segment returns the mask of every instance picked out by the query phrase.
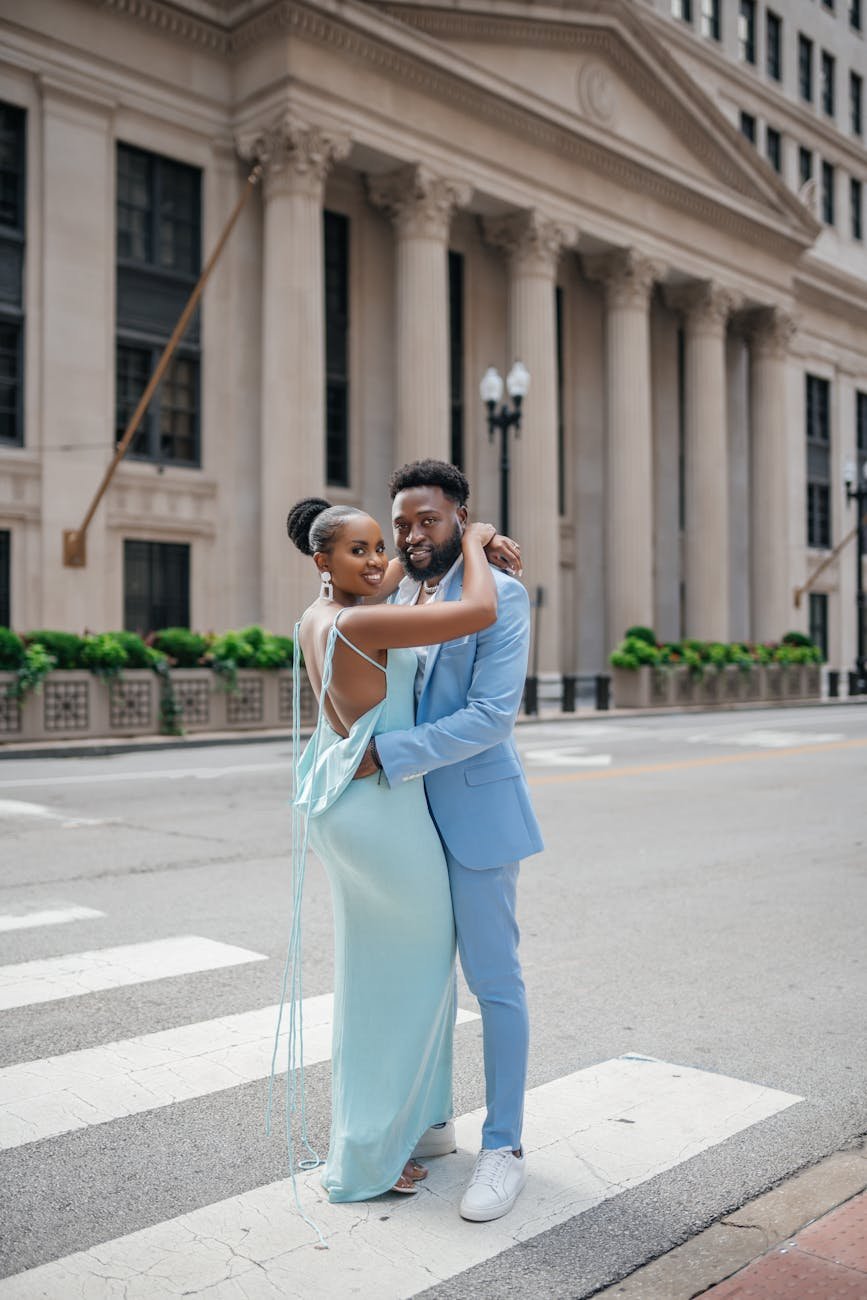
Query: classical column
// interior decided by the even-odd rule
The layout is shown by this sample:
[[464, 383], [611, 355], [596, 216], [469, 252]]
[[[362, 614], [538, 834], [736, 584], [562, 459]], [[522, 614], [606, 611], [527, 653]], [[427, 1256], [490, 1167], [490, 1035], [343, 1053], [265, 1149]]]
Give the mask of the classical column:
[[653, 459], [649, 319], [649, 304], [654, 283], [663, 273], [663, 267], [631, 249], [583, 258], [587, 276], [604, 284], [606, 307], [606, 439], [605, 484], [607, 602], [606, 619], [608, 648], [613, 648], [628, 626], [638, 624], [652, 626], [654, 607], [653, 548]]
[[448, 236], [453, 209], [468, 204], [472, 191], [469, 184], [432, 175], [424, 166], [409, 165], [387, 175], [368, 178], [368, 193], [372, 202], [390, 215], [396, 230], [396, 287], [395, 460], [397, 464], [428, 457], [450, 461], [449, 348], [448, 325]]
[[287, 510], [298, 497], [323, 493], [325, 465], [325, 388], [323, 299], [322, 198], [324, 181], [330, 166], [349, 152], [349, 138], [298, 122], [287, 113], [267, 127], [237, 141], [242, 157], [260, 162], [264, 169], [264, 220], [262, 290], [262, 340], [260, 469], [262, 486], [260, 531], [263, 622], [274, 632], [288, 633], [315, 592], [312, 568], [291, 546], [286, 537]]
[[787, 418], [787, 361], [790, 342], [796, 329], [794, 319], [782, 309], [771, 307], [751, 314], [747, 326], [750, 349], [750, 419], [751, 637], [756, 640], [778, 640], [792, 622], [792, 587], [789, 569], [789, 498]]
[[685, 629], [686, 636], [709, 640], [728, 640], [730, 620], [730, 560], [728, 438], [726, 407], [726, 324], [738, 301], [733, 293], [711, 282], [700, 282], [669, 290], [668, 303], [683, 314], [685, 322], [685, 546], [684, 565], [686, 594]]
[[521, 435], [511, 443], [513, 485], [515, 505], [513, 533], [522, 545], [525, 581], [532, 594], [539, 585], [543, 588], [543, 605], [537, 616], [539, 676], [561, 673], [560, 653], [561, 619], [557, 431], [556, 312], [555, 285], [558, 260], [562, 248], [575, 241], [576, 232], [531, 210], [485, 221], [486, 239], [506, 252], [509, 269], [509, 361], [520, 359], [530, 372], [530, 390], [524, 402]]

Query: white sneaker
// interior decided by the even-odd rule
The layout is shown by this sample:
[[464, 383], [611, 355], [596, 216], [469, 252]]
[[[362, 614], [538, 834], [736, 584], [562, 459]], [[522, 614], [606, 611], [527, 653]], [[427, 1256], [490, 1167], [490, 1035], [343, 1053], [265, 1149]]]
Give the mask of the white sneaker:
[[457, 1150], [454, 1121], [448, 1121], [444, 1123], [433, 1126], [427, 1129], [420, 1139], [412, 1153], [411, 1158], [420, 1159], [435, 1157], [453, 1153]]
[[482, 1150], [477, 1157], [473, 1173], [460, 1205], [460, 1215], [464, 1218], [478, 1223], [500, 1218], [511, 1210], [526, 1181], [527, 1165], [525, 1156], [516, 1157], [510, 1147], [492, 1150]]

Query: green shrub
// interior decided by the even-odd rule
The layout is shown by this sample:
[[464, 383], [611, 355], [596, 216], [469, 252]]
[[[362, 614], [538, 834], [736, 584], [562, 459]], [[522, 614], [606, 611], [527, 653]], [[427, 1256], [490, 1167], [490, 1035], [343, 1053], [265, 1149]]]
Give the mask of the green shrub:
[[47, 629], [38, 629], [27, 634], [26, 641], [29, 646], [41, 646], [55, 659], [57, 668], [63, 670], [80, 669], [83, 665], [81, 659], [84, 643], [84, 638], [74, 633]]
[[150, 638], [153, 648], [168, 657], [175, 666], [182, 668], [197, 667], [208, 650], [209, 641], [207, 637], [184, 628], [175, 627], [158, 631]]
[[82, 652], [82, 666], [98, 676], [106, 678], [117, 677], [127, 665], [127, 654], [125, 648], [113, 633], [102, 633], [97, 635], [85, 637]]
[[624, 635], [624, 640], [635, 639], [640, 640], [650, 645], [655, 647], [657, 643], [655, 632], [651, 629], [640, 625], [636, 625], [627, 629]]
[[809, 636], [800, 631], [789, 631], [782, 637], [782, 644], [785, 645], [804, 648], [812, 648], [814, 644]]
[[262, 649], [267, 639], [271, 634], [265, 632], [259, 625], [253, 625], [241, 630], [240, 635], [243, 639], [252, 649], [255, 653]]
[[291, 666], [293, 654], [293, 642], [290, 638], [265, 633], [261, 646], [257, 649], [254, 662], [258, 669], [273, 670]]
[[153, 667], [165, 658], [164, 654], [146, 643], [141, 637], [134, 633], [126, 631], [117, 631], [108, 634], [122, 647], [126, 655], [126, 662], [125, 667], [129, 669], [148, 669]]
[[32, 691], [41, 689], [42, 682], [45, 676], [56, 667], [56, 659], [42, 645], [32, 645], [25, 648], [22, 661], [16, 671], [15, 678], [6, 690], [8, 696], [22, 700]]
[[24, 644], [21, 638], [9, 628], [0, 626], [0, 671], [17, 671], [23, 664], [25, 651]]

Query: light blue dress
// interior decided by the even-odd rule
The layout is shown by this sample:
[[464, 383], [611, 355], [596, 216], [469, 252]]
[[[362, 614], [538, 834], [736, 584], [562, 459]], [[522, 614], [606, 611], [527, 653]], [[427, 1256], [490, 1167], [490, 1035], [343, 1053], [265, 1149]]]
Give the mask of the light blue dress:
[[[348, 739], [337, 735], [327, 720], [321, 699], [317, 727], [297, 766], [295, 804], [307, 817], [307, 840], [324, 865], [330, 883], [334, 913], [335, 957], [331, 1136], [322, 1181], [332, 1202], [359, 1201], [379, 1195], [394, 1186], [422, 1132], [452, 1115], [452, 1076], [454, 927], [447, 868], [441, 843], [428, 809], [422, 780], [401, 782], [393, 788], [375, 777], [351, 780], [371, 736], [413, 726], [416, 656], [413, 650], [391, 649], [387, 657], [385, 698], [355, 722]], [[352, 645], [335, 624], [329, 635], [323, 669], [322, 700], [330, 683], [336, 638]]]

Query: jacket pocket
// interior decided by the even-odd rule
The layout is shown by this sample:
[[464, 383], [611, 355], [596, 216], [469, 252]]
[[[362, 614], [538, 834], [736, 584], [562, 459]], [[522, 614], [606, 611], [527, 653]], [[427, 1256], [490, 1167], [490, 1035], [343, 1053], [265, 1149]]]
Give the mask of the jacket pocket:
[[473, 765], [465, 769], [465, 780], [468, 785], [474, 786], [522, 776], [522, 769], [517, 759], [508, 756]]

